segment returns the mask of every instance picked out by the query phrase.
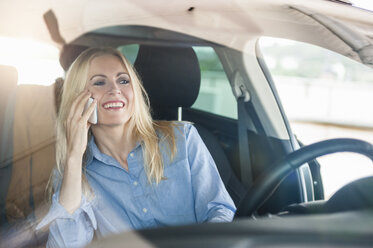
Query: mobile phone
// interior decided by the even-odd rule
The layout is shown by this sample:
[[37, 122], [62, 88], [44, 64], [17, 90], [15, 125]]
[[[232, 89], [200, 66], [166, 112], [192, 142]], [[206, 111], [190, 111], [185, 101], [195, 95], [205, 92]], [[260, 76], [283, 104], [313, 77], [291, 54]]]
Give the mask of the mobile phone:
[[[97, 124], [98, 119], [97, 114], [97, 105], [96, 105], [91, 115], [88, 120], [89, 123], [93, 124]], [[84, 111], [85, 112], [93, 102], [94, 100], [93, 98], [89, 98], [85, 106]]]

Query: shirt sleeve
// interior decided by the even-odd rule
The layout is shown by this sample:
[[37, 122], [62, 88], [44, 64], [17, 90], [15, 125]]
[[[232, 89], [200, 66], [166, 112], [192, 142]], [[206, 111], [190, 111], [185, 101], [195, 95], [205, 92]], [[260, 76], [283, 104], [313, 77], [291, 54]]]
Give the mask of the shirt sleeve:
[[41, 221], [36, 228], [38, 230], [49, 225], [49, 234], [47, 243], [47, 247], [82, 247], [88, 244], [92, 241], [95, 229], [97, 229], [97, 223], [91, 204], [83, 194], [80, 207], [71, 214], [59, 203], [59, 190], [52, 196], [52, 204], [47, 215]]
[[191, 170], [192, 184], [195, 201], [195, 207], [196, 217], [198, 222], [227, 222], [232, 221], [236, 208], [220, 177], [220, 176], [213, 159], [194, 126], [189, 124], [185, 126], [186, 130], [186, 138], [188, 158]]

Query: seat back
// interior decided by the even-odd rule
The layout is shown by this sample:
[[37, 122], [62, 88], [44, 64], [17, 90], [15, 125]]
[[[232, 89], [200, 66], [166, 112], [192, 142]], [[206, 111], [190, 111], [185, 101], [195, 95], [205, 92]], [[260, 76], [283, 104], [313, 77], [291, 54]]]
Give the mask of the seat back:
[[3, 224], [7, 222], [6, 213], [6, 199], [10, 182], [12, 171], [13, 142], [12, 136], [13, 130], [13, 118], [15, 99], [14, 101], [15, 90], [17, 86], [18, 76], [17, 69], [11, 66], [0, 65], [0, 135], [0, 224]]
[[17, 73], [15, 68], [3, 66], [0, 66], [0, 137], [1, 141], [0, 146], [0, 200], [1, 224], [8, 223], [10, 224], [21, 221], [27, 218], [36, 220], [44, 214], [45, 209], [45, 190], [49, 177], [51, 171], [55, 163], [55, 140], [54, 129], [56, 117], [54, 90], [54, 85], [49, 86], [31, 85], [17, 85]]
[[[134, 65], [140, 76], [149, 97], [153, 118], [161, 120], [176, 120], [178, 115], [178, 107], [187, 108], [193, 105], [199, 93], [201, 77], [198, 59], [194, 51], [191, 47], [173, 47], [141, 45]], [[236, 205], [238, 204], [245, 192], [244, 188], [235, 175], [224, 151], [215, 135], [200, 124], [195, 123], [195, 126], [214, 159], [223, 182]]]
[[55, 128], [56, 114], [54, 90], [55, 85], [46, 86], [36, 85], [19, 85], [16, 90], [16, 103], [14, 109], [13, 131], [12, 135], [13, 140], [12, 175], [7, 197], [7, 216], [9, 221], [16, 221], [28, 217], [32, 217], [36, 220], [44, 215], [46, 201], [45, 200], [45, 192], [46, 186], [55, 163]]

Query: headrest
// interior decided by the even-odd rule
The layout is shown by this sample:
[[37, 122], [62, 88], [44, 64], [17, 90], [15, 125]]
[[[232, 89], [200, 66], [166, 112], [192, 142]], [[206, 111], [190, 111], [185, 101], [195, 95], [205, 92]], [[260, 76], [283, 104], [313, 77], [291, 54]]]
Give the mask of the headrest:
[[142, 80], [145, 89], [148, 93], [152, 109], [186, 107], [190, 107], [195, 101], [198, 95], [200, 86], [200, 69], [197, 57], [194, 51], [191, 47], [175, 47], [155, 46], [141, 45], [134, 65]]
[[68, 70], [70, 66], [81, 53], [85, 50], [89, 48], [90, 47], [78, 45], [64, 45], [61, 51], [59, 60], [62, 67], [66, 72]]

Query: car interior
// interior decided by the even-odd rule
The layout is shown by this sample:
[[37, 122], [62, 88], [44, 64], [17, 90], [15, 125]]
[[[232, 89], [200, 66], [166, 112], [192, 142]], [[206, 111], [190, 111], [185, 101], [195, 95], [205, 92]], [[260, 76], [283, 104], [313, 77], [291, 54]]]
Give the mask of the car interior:
[[[324, 201], [315, 195], [313, 184], [319, 173], [316, 161], [300, 156], [292, 160], [303, 161], [299, 166], [290, 166], [274, 184], [267, 183], [267, 175], [280, 170], [288, 155], [298, 148], [289, 128], [289, 139], [280, 138], [267, 131], [272, 124], [263, 122], [261, 97], [252, 83], [248, 102], [242, 89], [237, 82], [251, 80], [243, 66], [246, 54], [214, 43], [176, 32], [155, 28], [136, 26], [117, 26], [99, 29], [79, 37], [61, 49], [60, 62], [65, 71], [75, 58], [88, 47], [97, 46], [107, 46], [116, 47], [137, 44], [139, 49], [133, 66], [139, 74], [150, 99], [151, 112], [154, 120], [175, 120], [193, 122], [214, 159], [222, 179], [230, 195], [239, 209], [235, 222], [243, 224], [229, 227], [230, 231], [223, 225], [210, 226], [202, 225], [194, 229], [181, 227], [155, 230], [145, 230], [140, 232], [146, 239], [153, 240], [160, 246], [170, 247], [183, 238], [182, 247], [189, 247], [200, 238], [197, 232], [207, 232], [210, 236], [204, 237], [217, 247], [226, 247], [239, 241], [232, 240], [230, 235], [241, 235], [247, 237], [254, 233], [262, 232], [264, 237], [280, 237], [280, 222], [268, 228], [269, 221], [286, 216], [332, 213], [348, 210], [366, 208], [373, 205], [372, 199], [368, 196], [373, 184], [372, 178], [365, 179], [344, 188], [328, 201]], [[1, 190], [0, 203], [2, 232], [14, 242], [16, 236], [25, 232], [23, 241], [19, 240], [17, 244], [35, 246], [45, 243], [46, 234], [34, 233], [32, 228], [48, 209], [45, 200], [45, 190], [55, 159], [55, 146], [54, 126], [58, 109], [58, 103], [63, 80], [58, 78], [52, 86], [17, 85], [17, 73], [13, 67], [0, 66], [0, 78], [2, 87], [0, 101], [0, 131], [1, 142], [0, 180]], [[194, 47], [211, 47], [219, 58], [233, 91], [237, 100], [238, 119], [234, 119], [197, 109], [192, 107], [200, 93], [201, 77], [200, 63], [195, 51]], [[259, 190], [258, 183], [266, 184], [268, 189], [255, 204], [249, 212], [240, 210], [246, 207], [253, 190]], [[303, 223], [311, 221], [304, 216], [296, 222], [290, 217], [288, 230], [300, 230], [292, 234], [291, 239], [308, 231]], [[331, 230], [341, 223], [332, 221], [328, 218], [322, 218], [322, 223], [310, 222], [310, 226], [334, 225]], [[364, 188], [361, 199], [351, 200], [352, 205], [348, 205], [344, 199], [355, 196], [356, 188]], [[246, 223], [244, 220], [261, 218], [267, 217], [263, 223]], [[371, 147], [362, 145], [365, 153], [368, 157]], [[182, 234], [190, 233], [193, 238], [188, 242]], [[267, 247], [263, 240], [259, 238], [255, 242]], [[169, 238], [174, 234], [174, 240], [165, 240], [166, 232]], [[352, 142], [350, 146], [357, 146], [357, 142]], [[256, 59], [260, 62], [260, 51]], [[354, 218], [353, 223], [357, 222], [360, 218]], [[314, 203], [315, 198], [321, 200]]]
[[[140, 44], [134, 67], [139, 73], [150, 99], [150, 103], [154, 119], [169, 120], [177, 120], [180, 116], [180, 120], [193, 122], [196, 126], [214, 159], [221, 174], [222, 179], [236, 204], [240, 202], [246, 190], [238, 179], [241, 173], [239, 157], [239, 144], [238, 131], [239, 121], [191, 108], [198, 95], [201, 81], [199, 63], [192, 46], [209, 46], [214, 48], [220, 46], [174, 32], [152, 28], [140, 27], [118, 27], [98, 30], [97, 33], [90, 33], [77, 39], [61, 56], [65, 61], [73, 61], [69, 56], [76, 56], [75, 51], [83, 48], [85, 40], [95, 40], [98, 46], [103, 45], [116, 46], [126, 44]], [[252, 130], [247, 135], [250, 144], [253, 175], [253, 178], [257, 177], [261, 172], [271, 166], [271, 163], [291, 149], [289, 141], [272, 138], [267, 136], [261, 123], [248, 119], [252, 123], [247, 123]], [[300, 191], [298, 174], [294, 172], [279, 188], [272, 201], [263, 207], [263, 212], [270, 212], [275, 213], [288, 204], [301, 201], [302, 197]], [[109, 44], [105, 36], [116, 33], [117, 39], [113, 39], [113, 44]], [[144, 32], [148, 38], [153, 33], [152, 42], [148, 41], [144, 42]], [[252, 115], [256, 115], [255, 109], [251, 107]], [[233, 56], [242, 56], [233, 52]], [[73, 48], [76, 42], [78, 48]], [[67, 52], [72, 50], [71, 55]], [[280, 202], [276, 197], [281, 198]]]

